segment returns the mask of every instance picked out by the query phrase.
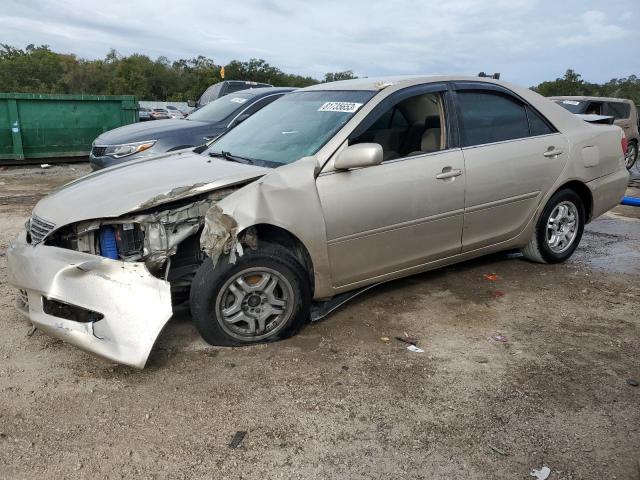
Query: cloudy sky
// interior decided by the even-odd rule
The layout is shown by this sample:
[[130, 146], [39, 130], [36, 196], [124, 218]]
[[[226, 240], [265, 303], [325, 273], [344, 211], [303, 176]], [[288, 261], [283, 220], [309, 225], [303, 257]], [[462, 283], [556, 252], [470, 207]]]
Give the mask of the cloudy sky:
[[567, 68], [576, 69], [586, 80], [598, 82], [639, 73], [637, 17], [640, 12], [640, 0], [392, 0], [383, 2], [371, 0], [239, 0], [222, 2], [214, 0], [0, 0], [0, 42], [23, 48], [30, 43], [50, 45], [54, 50], [91, 58], [102, 58], [112, 47], [124, 55], [136, 52], [173, 59], [206, 55], [221, 64], [236, 59], [263, 58], [286, 72], [322, 77], [325, 72], [351, 69], [361, 76], [392, 74], [501, 72], [504, 79], [528, 86], [562, 75]]

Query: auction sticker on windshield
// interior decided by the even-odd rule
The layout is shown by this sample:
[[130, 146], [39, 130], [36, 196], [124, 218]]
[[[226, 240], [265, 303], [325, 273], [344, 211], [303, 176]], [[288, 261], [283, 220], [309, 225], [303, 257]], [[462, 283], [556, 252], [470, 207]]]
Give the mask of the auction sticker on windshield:
[[242, 104], [246, 102], [247, 100], [248, 99], [237, 97], [233, 97], [235, 98], [231, 98], [230, 101], [231, 102]]
[[357, 111], [363, 104], [362, 103], [348, 102], [325, 102], [317, 111], [328, 112], [332, 112], [353, 113]]
[[561, 102], [564, 104], [576, 106], [580, 104], [580, 102], [579, 101], [565, 100]]

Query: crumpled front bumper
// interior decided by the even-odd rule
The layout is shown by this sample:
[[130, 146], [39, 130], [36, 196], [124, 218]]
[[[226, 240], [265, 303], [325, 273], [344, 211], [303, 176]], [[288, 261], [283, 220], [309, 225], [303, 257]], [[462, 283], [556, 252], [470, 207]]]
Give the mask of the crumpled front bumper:
[[[138, 368], [144, 367], [151, 350], [160, 332], [172, 315], [170, 287], [168, 283], [151, 275], [143, 263], [118, 261], [70, 250], [40, 244], [34, 247], [26, 242], [26, 234], [24, 231], [6, 251], [9, 270], [9, 283], [26, 292], [27, 301], [25, 306], [24, 298], [19, 300], [20, 308], [39, 329], [52, 336], [109, 360]], [[102, 314], [103, 318], [89, 322], [69, 320], [45, 313], [43, 299], [56, 300], [70, 305]]]

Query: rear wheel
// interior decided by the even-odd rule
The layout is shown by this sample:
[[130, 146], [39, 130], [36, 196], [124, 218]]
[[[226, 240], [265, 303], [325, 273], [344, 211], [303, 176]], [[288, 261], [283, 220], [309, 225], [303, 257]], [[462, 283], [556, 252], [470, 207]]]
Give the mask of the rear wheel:
[[583, 202], [580, 197], [574, 190], [565, 189], [557, 192], [553, 195], [545, 207], [537, 222], [535, 231], [529, 243], [522, 251], [525, 258], [540, 263], [557, 263], [565, 261], [573, 254], [579, 243], [583, 232], [586, 216]]
[[635, 141], [631, 141], [628, 145], [626, 154], [625, 155], [625, 167], [629, 170], [633, 167], [637, 160], [638, 156], [638, 146]]
[[308, 276], [300, 264], [285, 248], [263, 242], [258, 250], [245, 249], [244, 255], [238, 257], [235, 264], [230, 264], [226, 256], [220, 257], [215, 267], [210, 259], [206, 260], [197, 272], [191, 288], [191, 309], [194, 322], [204, 340], [213, 345], [235, 346], [282, 339], [294, 334], [309, 316], [311, 297]]

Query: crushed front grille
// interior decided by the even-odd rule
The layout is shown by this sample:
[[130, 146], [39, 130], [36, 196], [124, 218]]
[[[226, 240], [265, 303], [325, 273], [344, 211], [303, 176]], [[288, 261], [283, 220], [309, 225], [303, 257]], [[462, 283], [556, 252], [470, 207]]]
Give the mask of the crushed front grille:
[[52, 231], [55, 225], [40, 218], [34, 215], [33, 215], [30, 221], [29, 226], [29, 231], [31, 239], [31, 243], [34, 245], [41, 243], [46, 236]]

